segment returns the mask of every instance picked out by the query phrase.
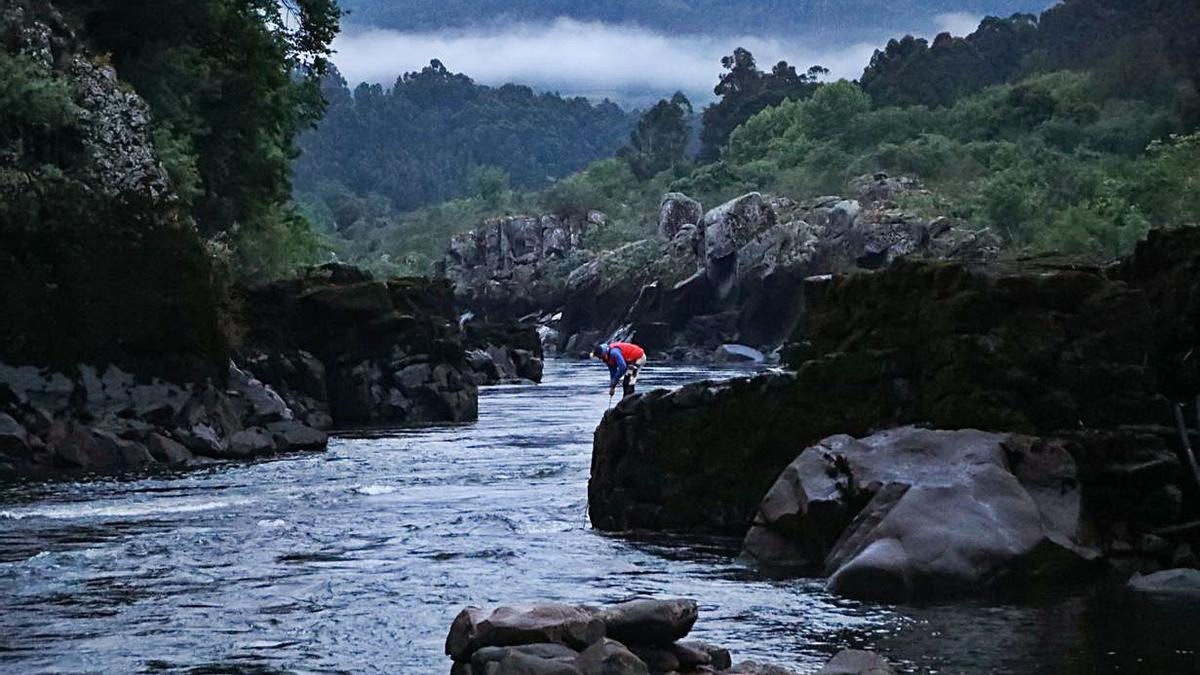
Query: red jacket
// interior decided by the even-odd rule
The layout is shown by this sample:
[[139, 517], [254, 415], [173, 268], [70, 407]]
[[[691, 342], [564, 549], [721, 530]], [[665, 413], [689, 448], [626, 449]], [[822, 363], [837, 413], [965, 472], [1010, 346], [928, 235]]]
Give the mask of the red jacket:
[[627, 363], [632, 363], [637, 361], [646, 356], [646, 352], [640, 347], [631, 343], [623, 343], [619, 342], [610, 344], [610, 349], [619, 349]]

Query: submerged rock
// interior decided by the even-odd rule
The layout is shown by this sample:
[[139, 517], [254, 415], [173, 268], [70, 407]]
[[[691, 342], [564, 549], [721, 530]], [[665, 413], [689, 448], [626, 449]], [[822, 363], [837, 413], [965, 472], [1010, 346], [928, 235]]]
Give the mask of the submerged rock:
[[1188, 569], [1171, 569], [1144, 575], [1137, 574], [1128, 582], [1128, 588], [1132, 591], [1143, 595], [1183, 598], [1193, 600], [1200, 600], [1200, 570], [1187, 568]]
[[714, 355], [714, 361], [717, 363], [727, 363], [760, 364], [766, 361], [766, 356], [758, 350], [744, 345], [728, 344], [719, 346]]
[[815, 675], [895, 675], [895, 671], [883, 657], [873, 652], [861, 650], [846, 649], [840, 652]]

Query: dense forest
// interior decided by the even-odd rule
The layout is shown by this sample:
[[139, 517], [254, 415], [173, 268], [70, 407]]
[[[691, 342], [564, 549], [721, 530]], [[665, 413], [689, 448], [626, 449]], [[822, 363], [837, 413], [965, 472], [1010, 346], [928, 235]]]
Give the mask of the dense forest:
[[483, 168], [501, 169], [514, 188], [529, 190], [544, 188], [557, 178], [573, 173], [596, 159], [614, 155], [637, 118], [608, 100], [595, 105], [583, 98], [566, 98], [513, 84], [493, 88], [477, 84], [464, 74], [451, 73], [437, 59], [421, 71], [402, 75], [391, 88], [363, 83], [351, 91], [336, 70], [325, 78], [322, 89], [329, 106], [319, 127], [301, 140], [302, 153], [295, 165], [297, 187], [324, 225], [339, 228], [349, 224], [337, 216], [344, 193], [385, 201], [392, 209], [407, 210], [464, 195]]
[[876, 53], [859, 82], [820, 82], [824, 71], [818, 65], [802, 74], [785, 62], [764, 71], [746, 49], [727, 57], [714, 92], [718, 99], [703, 111], [702, 150], [698, 159], [669, 157], [648, 161], [639, 139], [670, 135], [668, 128], [654, 135], [647, 127], [670, 123], [666, 99], [645, 116], [627, 148], [615, 159], [602, 160], [540, 193], [498, 192], [489, 200], [468, 197], [386, 221], [381, 228], [362, 228], [344, 250], [364, 261], [424, 270], [439, 254], [433, 243], [490, 215], [521, 210], [606, 211], [612, 223], [601, 246], [650, 235], [658, 200], [665, 191], [683, 191], [710, 204], [756, 189], [800, 199], [843, 191], [851, 177], [881, 171], [916, 177], [927, 190], [920, 203], [903, 206], [966, 220], [1000, 234], [1012, 254], [1047, 251], [1105, 259], [1128, 251], [1149, 227], [1200, 223], [1200, 137], [1200, 5], [1188, 0], [1068, 0], [1041, 14], [985, 19], [974, 34], [959, 39], [943, 33], [931, 41], [909, 37], [892, 41]]

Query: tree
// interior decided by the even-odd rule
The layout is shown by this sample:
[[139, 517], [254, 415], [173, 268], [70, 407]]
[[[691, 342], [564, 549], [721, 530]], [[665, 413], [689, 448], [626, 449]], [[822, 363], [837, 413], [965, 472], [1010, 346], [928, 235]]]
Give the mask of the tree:
[[[337, 31], [341, 14], [335, 0], [62, 0], [57, 4], [78, 19], [98, 51], [110, 54], [118, 72], [151, 106], [158, 140], [173, 149], [172, 176], [196, 175], [200, 185], [190, 194], [184, 193], [185, 204], [206, 237], [228, 232], [236, 242], [285, 234], [290, 241], [296, 233], [295, 216], [289, 205], [291, 195], [290, 162], [296, 154], [296, 137], [318, 120], [325, 109], [318, 80], [327, 69], [330, 44]], [[243, 248], [271, 248], [269, 242]]]
[[509, 189], [509, 174], [499, 167], [486, 165], [475, 167], [470, 173], [468, 183], [472, 192], [489, 204], [496, 204]]
[[785, 100], [801, 100], [810, 96], [827, 70], [816, 65], [804, 74], [800, 74], [784, 60], [775, 65], [768, 74], [760, 71], [752, 54], [744, 48], [737, 48], [733, 54], [722, 59], [722, 66], [726, 71], [713, 90], [720, 100], [706, 108], [703, 114], [700, 159], [704, 161], [715, 161], [733, 130], [765, 108], [779, 105]]
[[688, 119], [693, 113], [692, 105], [684, 94], [677, 92], [670, 100], [662, 99], [642, 116], [637, 126], [630, 136], [630, 143], [619, 152], [620, 157], [628, 162], [633, 173], [639, 180], [645, 180], [682, 162], [686, 157], [690, 133]]

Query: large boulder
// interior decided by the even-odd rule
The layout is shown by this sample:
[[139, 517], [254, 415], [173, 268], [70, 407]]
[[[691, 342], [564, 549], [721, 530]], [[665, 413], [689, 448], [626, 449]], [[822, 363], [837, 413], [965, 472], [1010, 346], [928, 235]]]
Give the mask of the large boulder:
[[750, 193], [720, 206], [705, 215], [702, 225], [704, 236], [705, 270], [719, 300], [724, 301], [730, 297], [734, 288], [738, 269], [738, 252], [760, 234], [776, 224], [776, 213], [759, 193]]
[[706, 213], [702, 222], [705, 240], [705, 257], [710, 262], [722, 260], [735, 253], [761, 233], [773, 226], [777, 220], [775, 212], [760, 193], [750, 193], [726, 203]]
[[456, 313], [451, 289], [446, 282], [412, 277], [367, 282], [344, 270], [326, 265], [306, 270], [300, 277], [242, 289], [250, 325], [242, 361], [260, 368], [264, 382], [233, 376], [236, 390], [253, 410], [252, 424], [263, 426], [290, 419], [285, 410], [296, 410], [307, 425], [322, 428], [420, 424], [470, 421], [477, 417], [477, 385], [467, 357], [466, 338]]
[[0, 454], [23, 458], [28, 456], [30, 451], [28, 434], [24, 427], [9, 415], [0, 413]]
[[801, 564], [830, 575], [829, 588], [835, 592], [856, 597], [895, 601], [977, 592], [1013, 577], [1060, 577], [1083, 568], [1093, 554], [1077, 546], [1080, 492], [1071, 457], [1060, 447], [1054, 465], [1058, 490], [1046, 513], [1009, 467], [1008, 436], [971, 430], [938, 432], [905, 426], [858, 440], [843, 436], [831, 437], [804, 451], [786, 470], [768, 493], [745, 543], [745, 556], [765, 566]]
[[703, 208], [701, 203], [681, 193], [669, 193], [663, 197], [660, 207], [658, 226], [659, 237], [667, 241], [672, 241], [684, 226], [689, 225], [696, 226], [700, 224], [704, 216]]
[[459, 613], [453, 623], [445, 645], [446, 654], [456, 661], [470, 660], [472, 654], [484, 646], [508, 646], [539, 643], [555, 643], [577, 648], [584, 648], [604, 637], [605, 631], [604, 623], [590, 609], [562, 604], [543, 603], [502, 607], [491, 610], [470, 607]]

